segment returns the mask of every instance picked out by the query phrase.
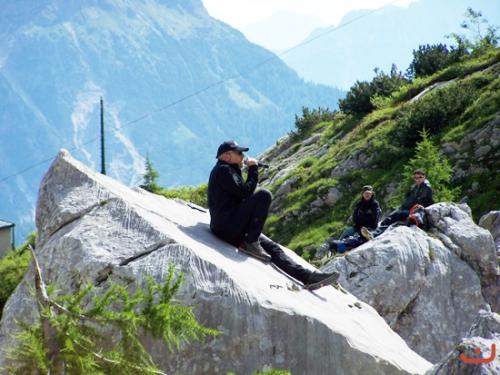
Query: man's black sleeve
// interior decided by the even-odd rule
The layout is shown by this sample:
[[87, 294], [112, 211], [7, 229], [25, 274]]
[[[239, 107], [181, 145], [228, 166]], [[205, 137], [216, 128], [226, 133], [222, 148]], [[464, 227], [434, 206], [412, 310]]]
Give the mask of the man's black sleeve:
[[353, 212], [352, 219], [354, 224], [357, 225], [358, 225], [358, 216], [359, 206], [359, 202], [358, 205], [357, 203]]
[[432, 188], [428, 186], [426, 186], [426, 193], [424, 199], [425, 199], [422, 206], [427, 207], [433, 204], [434, 203], [433, 199], [433, 195]]
[[258, 170], [257, 166], [250, 166], [248, 169], [248, 174], [246, 182], [240, 175], [229, 166], [224, 166], [219, 169], [217, 178], [218, 182], [222, 189], [226, 191], [230, 194], [239, 198], [242, 199], [246, 198], [253, 194], [257, 186], [258, 180]]

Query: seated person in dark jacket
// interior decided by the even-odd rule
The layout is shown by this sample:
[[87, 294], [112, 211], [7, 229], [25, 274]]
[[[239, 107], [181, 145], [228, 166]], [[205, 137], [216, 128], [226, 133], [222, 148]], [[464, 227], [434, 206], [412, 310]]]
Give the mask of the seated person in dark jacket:
[[414, 170], [414, 179], [415, 183], [407, 193], [403, 202], [400, 208], [390, 213], [380, 224], [381, 227], [386, 227], [398, 221], [406, 221], [409, 215], [411, 208], [415, 205], [422, 205], [423, 207], [427, 207], [433, 204], [432, 188], [429, 182], [426, 178], [425, 172], [421, 169]]
[[[258, 161], [250, 158], [245, 160], [243, 152], [248, 152], [248, 148], [239, 146], [235, 141], [226, 141], [219, 146], [216, 157], [218, 160], [211, 172], [208, 185], [208, 204], [211, 218], [210, 229], [215, 235], [237, 247], [246, 254], [266, 262], [271, 261], [282, 270], [304, 284], [307, 289], [315, 289], [336, 282], [339, 276], [337, 272], [329, 273], [313, 272], [299, 265], [286, 255], [279, 245], [261, 234], [264, 225], [267, 217], [272, 198], [271, 193], [263, 189], [255, 192], [258, 181]], [[245, 163], [248, 168], [248, 175], [246, 181], [243, 179], [241, 169]]]
[[[376, 229], [372, 231], [365, 227], [360, 229], [360, 235], [356, 234], [352, 236], [338, 240], [327, 240], [322, 246], [329, 250], [334, 249], [336, 252], [341, 253], [350, 250], [359, 246], [368, 240], [370, 240], [380, 235], [392, 224], [399, 221], [406, 222], [410, 213], [410, 209], [415, 205], [421, 205], [425, 207], [433, 204], [432, 191], [429, 181], [425, 177], [425, 171], [418, 169], [414, 171], [415, 184], [409, 190], [402, 205], [399, 209], [392, 212], [388, 217], [384, 219]], [[409, 221], [408, 225], [413, 224]]]
[[381, 211], [379, 203], [374, 197], [375, 195], [372, 186], [368, 185], [362, 186], [361, 197], [354, 209], [352, 218], [354, 225], [345, 229], [339, 239], [343, 239], [352, 236], [356, 233], [361, 234], [361, 228], [365, 227], [366, 228], [372, 230], [376, 229], [377, 227]]

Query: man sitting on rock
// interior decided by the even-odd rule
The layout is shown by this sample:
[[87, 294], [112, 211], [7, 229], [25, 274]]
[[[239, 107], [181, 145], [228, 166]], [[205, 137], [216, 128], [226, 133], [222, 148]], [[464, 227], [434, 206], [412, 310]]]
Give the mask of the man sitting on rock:
[[[237, 247], [246, 254], [266, 262], [270, 261], [286, 273], [303, 283], [306, 288], [313, 289], [336, 282], [339, 276], [337, 272], [329, 273], [313, 272], [299, 265], [286, 255], [279, 245], [261, 234], [264, 225], [267, 217], [272, 198], [271, 192], [263, 189], [255, 192], [258, 181], [258, 161], [252, 158], [244, 159], [244, 153], [250, 149], [240, 146], [234, 141], [226, 141], [219, 146], [216, 157], [218, 160], [211, 172], [208, 185], [208, 204], [211, 218], [210, 229], [215, 235]], [[245, 163], [248, 168], [248, 175], [246, 181], [243, 179], [241, 170]]]
[[409, 216], [411, 208], [416, 205], [420, 205], [424, 207], [427, 207], [433, 204], [433, 194], [431, 186], [429, 182], [426, 178], [425, 172], [421, 169], [415, 169], [413, 177], [415, 182], [405, 196], [405, 198], [400, 208], [390, 213], [380, 224], [381, 227], [386, 228], [390, 225], [398, 221], [406, 221]]

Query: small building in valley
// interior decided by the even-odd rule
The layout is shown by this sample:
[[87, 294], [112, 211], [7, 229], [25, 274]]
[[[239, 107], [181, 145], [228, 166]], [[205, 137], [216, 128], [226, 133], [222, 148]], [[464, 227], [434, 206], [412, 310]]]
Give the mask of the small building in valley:
[[0, 220], [0, 258], [6, 254], [9, 249], [13, 249], [15, 246], [14, 238], [14, 234], [15, 224], [7, 221]]

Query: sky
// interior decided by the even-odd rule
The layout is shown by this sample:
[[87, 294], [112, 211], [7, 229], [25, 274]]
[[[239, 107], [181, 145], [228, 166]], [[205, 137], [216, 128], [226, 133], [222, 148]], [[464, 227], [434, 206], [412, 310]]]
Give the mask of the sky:
[[[418, 0], [201, 0], [211, 16], [224, 22], [241, 31], [251, 41], [277, 52], [293, 46], [301, 42], [315, 29], [327, 26], [338, 25], [344, 15], [351, 11], [362, 9], [375, 9], [390, 4], [398, 6], [406, 6]], [[281, 32], [276, 32], [277, 28]]]

